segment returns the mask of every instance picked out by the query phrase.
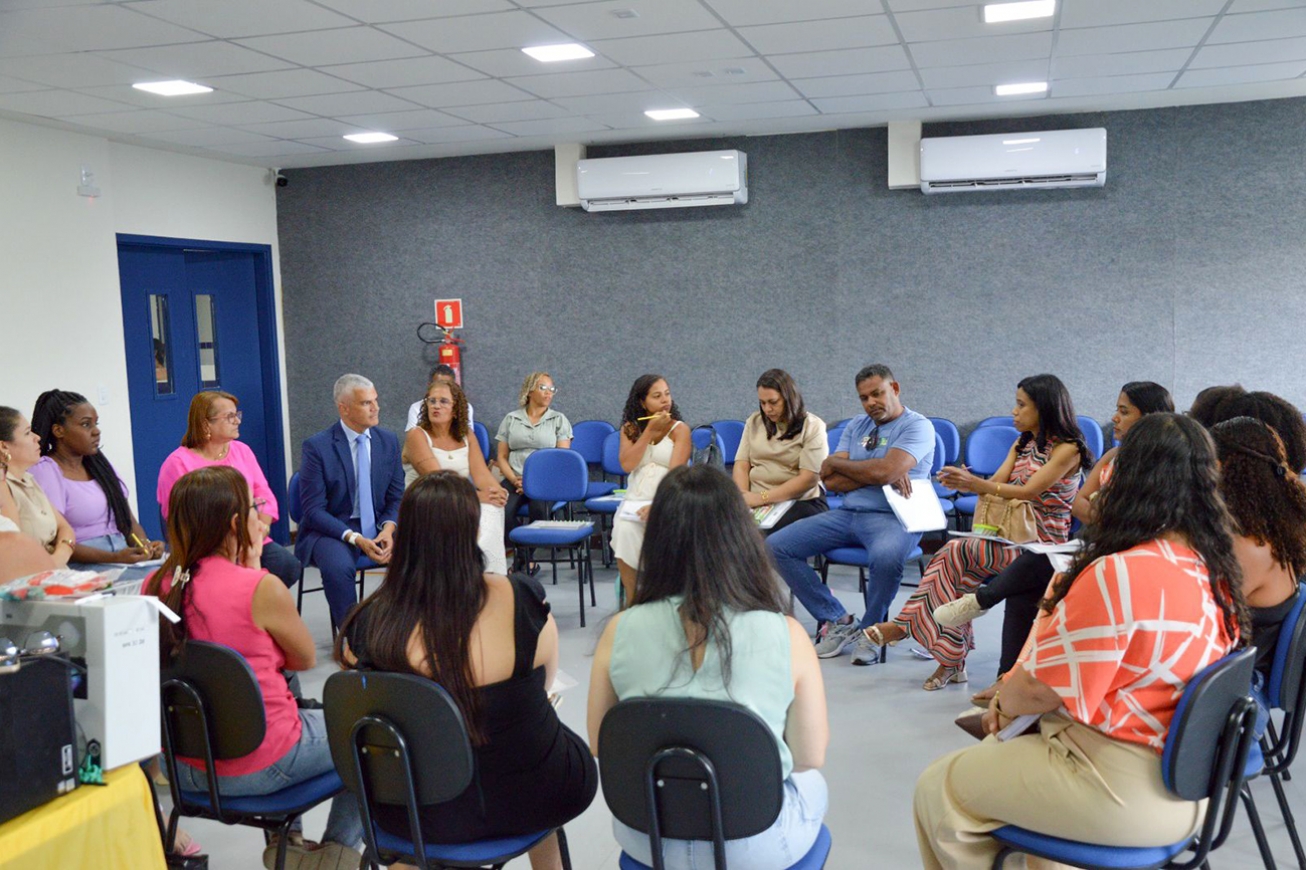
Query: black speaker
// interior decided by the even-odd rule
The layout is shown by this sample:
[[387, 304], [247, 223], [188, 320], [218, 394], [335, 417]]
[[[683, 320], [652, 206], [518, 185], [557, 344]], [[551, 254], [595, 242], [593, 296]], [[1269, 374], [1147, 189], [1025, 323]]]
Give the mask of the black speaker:
[[33, 657], [24, 659], [19, 671], [0, 675], [0, 824], [77, 788], [77, 747], [69, 666], [58, 659]]

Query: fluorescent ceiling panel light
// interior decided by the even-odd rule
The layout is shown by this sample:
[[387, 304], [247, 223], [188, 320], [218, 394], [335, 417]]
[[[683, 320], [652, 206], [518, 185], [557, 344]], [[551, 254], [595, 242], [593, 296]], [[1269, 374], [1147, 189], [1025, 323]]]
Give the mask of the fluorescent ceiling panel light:
[[397, 141], [398, 137], [391, 134], [380, 132], [367, 132], [361, 133], [344, 135], [343, 138], [352, 142], [363, 144], [372, 144]]
[[644, 112], [645, 115], [654, 120], [661, 121], [688, 119], [700, 117], [699, 113], [687, 108], [675, 109], [649, 110]]
[[1028, 82], [1026, 83], [1007, 84], [995, 86], [995, 95], [1000, 96], [1024, 95], [1031, 94], [1046, 93], [1048, 89], [1048, 82]]
[[996, 23], [1050, 17], [1055, 13], [1055, 0], [1026, 0], [1026, 2], [1019, 2], [988, 4], [983, 7], [984, 23]]
[[594, 57], [594, 52], [579, 44], [572, 43], [529, 47], [520, 49], [529, 56], [541, 62], [554, 62]]
[[175, 96], [201, 94], [213, 92], [213, 88], [182, 80], [134, 83], [132, 87], [136, 89], [163, 96]]

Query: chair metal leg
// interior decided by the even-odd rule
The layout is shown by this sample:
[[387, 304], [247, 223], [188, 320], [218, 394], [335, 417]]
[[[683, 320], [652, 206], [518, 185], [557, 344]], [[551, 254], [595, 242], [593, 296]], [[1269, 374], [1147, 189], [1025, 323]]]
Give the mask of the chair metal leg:
[[1244, 783], [1239, 793], [1246, 810], [1261, 857], [1267, 870], [1275, 870], [1276, 866], [1271, 849], [1250, 789], [1250, 783]]
[[1004, 866], [1006, 858], [1011, 855], [1016, 853], [1009, 846], [1004, 846], [995, 857], [992, 866], [992, 870], [1001, 870]]
[[558, 844], [563, 870], [572, 870], [572, 868], [566, 835], [563, 827], [558, 827], [555, 832], [558, 840]]
[[1296, 826], [1294, 817], [1287, 799], [1286, 794], [1278, 774], [1269, 774], [1269, 778], [1273, 788], [1300, 868], [1306, 868], [1306, 856]]
[[587, 542], [585, 553], [585, 558], [586, 572], [590, 589], [591, 605], [596, 607], [595, 588], [595, 584], [592, 560], [592, 554]]
[[[585, 627], [586, 623], [585, 616], [584, 591], [585, 593], [585, 578], [583, 568], [578, 573], [578, 589], [579, 601], [580, 623], [581, 627]], [[555, 565], [555, 579], [556, 577], [556, 563]]]

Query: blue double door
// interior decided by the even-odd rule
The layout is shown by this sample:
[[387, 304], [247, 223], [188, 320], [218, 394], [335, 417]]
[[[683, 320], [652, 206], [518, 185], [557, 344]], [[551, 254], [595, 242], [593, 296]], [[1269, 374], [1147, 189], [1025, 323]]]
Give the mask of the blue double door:
[[118, 256], [140, 522], [153, 538], [162, 537], [161, 514], [156, 499], [158, 472], [165, 458], [178, 447], [185, 432], [191, 400], [201, 390], [221, 390], [237, 397], [242, 415], [239, 439], [253, 450], [278, 499], [281, 515], [271, 533], [278, 542], [289, 540], [285, 490], [284, 436], [280, 397], [270, 247], [119, 235]]

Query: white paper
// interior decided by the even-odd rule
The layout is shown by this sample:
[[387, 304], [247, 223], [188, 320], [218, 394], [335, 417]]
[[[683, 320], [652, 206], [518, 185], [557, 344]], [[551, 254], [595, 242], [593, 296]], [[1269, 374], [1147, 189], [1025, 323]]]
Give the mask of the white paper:
[[1048, 553], [1047, 556], [1053, 568], [1054, 572], [1061, 573], [1065, 573], [1070, 569], [1074, 559], [1071, 555], [1060, 553]]
[[569, 530], [580, 529], [586, 526], [592, 526], [591, 522], [576, 520], [538, 520], [529, 524], [529, 528], [542, 529], [564, 529]]
[[998, 741], [1005, 741], [1020, 735], [1025, 731], [1035, 722], [1040, 718], [1041, 714], [1024, 714], [1016, 717], [1004, 728], [997, 732], [995, 736]]
[[1033, 542], [1016, 545], [1022, 548], [1036, 553], [1051, 554], [1073, 554], [1082, 549], [1083, 543], [1081, 539], [1072, 539], [1063, 543]]
[[548, 694], [556, 694], [565, 691], [578, 685], [578, 681], [560, 668], [555, 673], [553, 681], [548, 690]]
[[1008, 546], [1017, 547], [1021, 546], [1010, 540], [996, 536], [982, 533], [963, 531], [949, 530], [948, 534], [955, 537], [973, 538], [991, 541]]
[[791, 499], [753, 509], [753, 516], [761, 529], [771, 529], [792, 507], [796, 501]]
[[617, 518], [642, 523], [647, 521], [638, 515], [640, 508], [651, 505], [652, 500], [624, 499], [616, 515]]
[[947, 519], [933, 486], [930, 480], [913, 480], [910, 497], [904, 497], [891, 485], [884, 485], [882, 489], [889, 505], [905, 530], [910, 533], [920, 533], [945, 529], [948, 524]]

